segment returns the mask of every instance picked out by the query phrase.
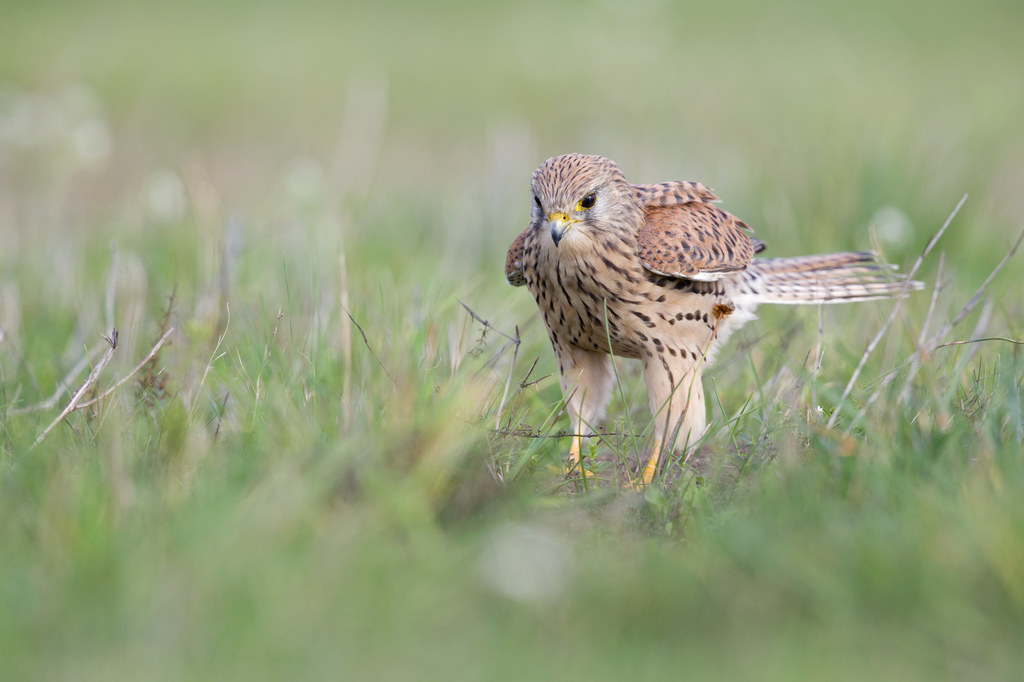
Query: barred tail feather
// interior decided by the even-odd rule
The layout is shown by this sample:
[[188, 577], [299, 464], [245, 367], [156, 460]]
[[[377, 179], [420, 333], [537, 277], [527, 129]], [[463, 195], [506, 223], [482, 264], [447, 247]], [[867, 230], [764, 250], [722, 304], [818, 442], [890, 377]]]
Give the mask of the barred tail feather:
[[737, 302], [755, 305], [762, 303], [795, 304], [818, 304], [856, 302], [906, 296], [912, 291], [922, 289], [923, 283], [900, 277], [895, 271], [895, 266], [877, 263], [876, 255], [870, 252], [846, 252], [840, 253], [788, 258], [754, 259], [745, 272], [736, 296]]

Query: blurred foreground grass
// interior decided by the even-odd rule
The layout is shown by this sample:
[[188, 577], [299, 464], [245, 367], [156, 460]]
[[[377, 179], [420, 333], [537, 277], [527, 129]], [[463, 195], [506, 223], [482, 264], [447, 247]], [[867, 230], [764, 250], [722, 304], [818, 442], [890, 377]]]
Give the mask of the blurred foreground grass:
[[[708, 5], [583, 3], [350, 5], [309, 0], [297, 3], [4, 3], [0, 42], [0, 668], [5, 679], [274, 679], [296, 677], [429, 679], [691, 677], [727, 679], [1014, 678], [1024, 664], [1023, 360], [1019, 346], [1002, 341], [931, 348], [918, 367], [906, 362], [919, 342], [957, 314], [1006, 252], [1024, 223], [1024, 54], [1016, 43], [1023, 12], [1008, 3], [727, 3]], [[777, 255], [876, 246], [905, 269], [965, 192], [969, 198], [920, 274], [930, 287], [909, 301], [865, 367], [835, 430], [824, 427], [864, 348], [892, 310], [892, 303], [825, 310], [823, 368], [819, 371], [816, 311], [767, 310], [724, 352], [708, 382], [720, 398], [702, 477], [677, 472], [642, 497], [611, 489], [571, 495], [550, 468], [564, 453], [559, 408], [552, 358], [529, 296], [502, 283], [503, 250], [526, 220], [528, 175], [544, 157], [571, 150], [609, 154], [635, 182], [698, 178], [716, 189]], [[940, 341], [1021, 336], [1020, 255], [989, 287], [978, 307]], [[97, 385], [103, 390], [129, 374], [167, 328], [175, 328], [154, 362], [96, 406], [78, 411], [32, 447], [84, 379], [115, 326], [120, 343]], [[646, 398], [634, 368], [625, 367], [609, 430], [643, 429]], [[618, 435], [599, 448], [633, 455], [644, 443]], [[458, 303], [461, 299], [494, 327], [485, 331]], [[523, 340], [516, 354], [503, 336], [518, 328]]]

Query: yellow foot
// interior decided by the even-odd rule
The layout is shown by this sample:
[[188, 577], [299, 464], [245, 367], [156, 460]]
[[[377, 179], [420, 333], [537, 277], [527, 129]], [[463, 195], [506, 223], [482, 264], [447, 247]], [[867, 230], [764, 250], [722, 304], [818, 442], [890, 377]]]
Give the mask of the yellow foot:
[[596, 476], [593, 471], [582, 467], [581, 463], [570, 463], [564, 469], [563, 474], [566, 479], [571, 478], [577, 475], [581, 470], [584, 477], [589, 480], [594, 480]]
[[582, 463], [580, 454], [581, 440], [580, 436], [574, 436], [572, 442], [569, 455], [569, 462], [565, 468], [564, 475], [567, 479], [573, 477], [578, 472], [582, 472], [583, 477], [591, 480], [595, 478], [595, 474], [591, 471], [584, 468]]
[[647, 463], [642, 472], [640, 477], [631, 481], [629, 487], [636, 491], [641, 491], [651, 484], [659, 466], [662, 444], [660, 439], [655, 441]]

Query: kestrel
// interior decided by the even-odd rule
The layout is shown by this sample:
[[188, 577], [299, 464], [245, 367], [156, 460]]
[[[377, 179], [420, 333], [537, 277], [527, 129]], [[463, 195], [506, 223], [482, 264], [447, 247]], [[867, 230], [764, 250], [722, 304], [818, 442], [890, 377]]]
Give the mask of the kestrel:
[[680, 181], [649, 185], [629, 185], [616, 163], [601, 156], [571, 154], [547, 159], [533, 174], [530, 225], [513, 241], [506, 258], [506, 278], [513, 286], [526, 286], [534, 296], [548, 330], [571, 423], [570, 472], [580, 465], [581, 438], [588, 435], [602, 418], [612, 390], [611, 355], [641, 360], [654, 422], [654, 447], [635, 484], [649, 485], [658, 469], [662, 452], [683, 449], [694, 442], [706, 429], [705, 395], [700, 375], [730, 334], [752, 318], [760, 303], [803, 304], [841, 303], [902, 296], [922, 283], [892, 277], [890, 267], [878, 264], [872, 252], [850, 252], [787, 258], [755, 258], [765, 247], [742, 221], [713, 205], [718, 197], [701, 183]]

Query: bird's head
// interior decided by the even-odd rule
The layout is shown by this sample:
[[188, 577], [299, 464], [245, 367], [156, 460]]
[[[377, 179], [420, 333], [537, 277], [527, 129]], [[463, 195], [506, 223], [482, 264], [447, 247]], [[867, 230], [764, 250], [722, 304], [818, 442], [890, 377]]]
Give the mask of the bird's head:
[[533, 204], [530, 221], [534, 228], [550, 235], [552, 244], [562, 253], [575, 255], [587, 247], [590, 243], [610, 234], [620, 232], [635, 234], [643, 218], [643, 211], [634, 193], [616, 164], [605, 157], [579, 154], [569, 154], [549, 159], [540, 165], [532, 176]]

